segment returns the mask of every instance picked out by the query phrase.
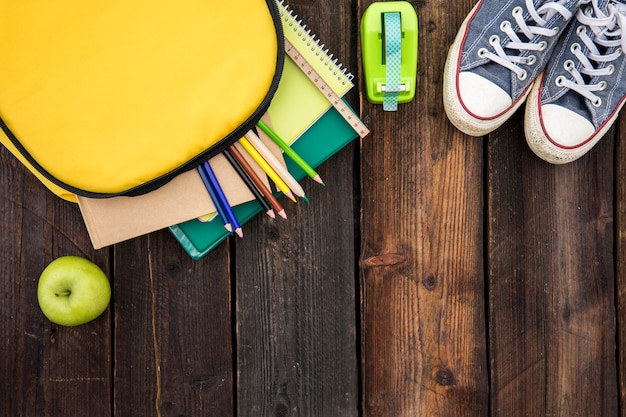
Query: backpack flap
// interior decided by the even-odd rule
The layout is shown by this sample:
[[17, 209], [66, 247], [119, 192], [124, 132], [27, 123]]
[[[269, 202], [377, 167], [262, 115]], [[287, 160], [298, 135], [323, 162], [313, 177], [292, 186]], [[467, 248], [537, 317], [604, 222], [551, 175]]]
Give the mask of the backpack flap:
[[252, 127], [265, 111], [277, 86], [283, 63], [282, 31], [274, 0], [194, 1], [179, 3], [161, 0], [87, 2], [76, 0], [43, 3], [35, 0], [22, 0], [18, 2], [3, 2], [0, 29], [0, 53], [4, 57], [0, 72], [0, 140], [54, 192], [72, 201], [75, 194], [91, 197], [140, 194], [155, 189], [175, 176], [218, 153]]

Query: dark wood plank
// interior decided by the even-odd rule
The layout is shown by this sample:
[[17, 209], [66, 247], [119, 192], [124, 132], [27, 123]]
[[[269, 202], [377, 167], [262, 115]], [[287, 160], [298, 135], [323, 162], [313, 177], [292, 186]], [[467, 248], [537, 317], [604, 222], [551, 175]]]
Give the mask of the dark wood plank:
[[[625, 225], [626, 209], [625, 120], [586, 157], [566, 166], [551, 166], [531, 155], [523, 140], [521, 113], [485, 140], [463, 136], [447, 122], [441, 103], [441, 74], [446, 51], [460, 23], [475, 1], [436, 2], [414, 1], [420, 20], [420, 57], [417, 100], [392, 114], [358, 99], [356, 88], [349, 97], [373, 131], [359, 146], [349, 146], [319, 169], [329, 186], [322, 188], [304, 180], [311, 203], [294, 205], [284, 200], [290, 218], [286, 221], [258, 218], [245, 227], [246, 238], [236, 243], [234, 253], [226, 243], [200, 261], [192, 261], [166, 230], [99, 251], [92, 250], [77, 207], [52, 195], [4, 149], [0, 149], [0, 393], [0, 416], [76, 415], [81, 416], [181, 415], [262, 416], [586, 416], [626, 417], [626, 365]], [[82, 255], [99, 264], [115, 282], [112, 308], [92, 323], [74, 328], [54, 326], [42, 316], [36, 301], [37, 277], [52, 259], [67, 254]], [[358, 71], [358, 18], [372, 0], [295, 0], [288, 2], [354, 73]]]
[[488, 174], [488, 210], [489, 216], [488, 251], [490, 354], [493, 416], [616, 416], [618, 408], [616, 388], [613, 231], [613, 143], [611, 133], [588, 155], [568, 165], [556, 166], [541, 161], [526, 146], [523, 131], [523, 117], [521, 113], [489, 137]]
[[[237, 416], [255, 416], [358, 416], [358, 373], [356, 351], [356, 327], [354, 219], [354, 192], [352, 171], [354, 146], [351, 145], [327, 161], [318, 171], [328, 186], [322, 187], [308, 179], [301, 181], [311, 202], [294, 204], [283, 200], [288, 216], [287, 220], [260, 218], [246, 226], [245, 239], [237, 244], [235, 261], [237, 281]], [[350, 68], [350, 53], [355, 50], [350, 34], [355, 23], [351, 18], [351, 0], [304, 1], [300, 0], [288, 3], [340, 60]]]
[[617, 317], [617, 354], [619, 393], [619, 401], [622, 406], [620, 410], [620, 417], [626, 417], [626, 396], [626, 326], [623, 325], [626, 321], [626, 117], [623, 112], [616, 129], [615, 148], [615, 221], [616, 257], [615, 261]]
[[178, 416], [233, 415], [233, 401], [232, 348], [229, 256], [228, 245], [222, 245], [201, 261], [193, 261], [166, 230], [116, 245], [115, 250], [115, 382], [114, 398], [117, 416], [145, 415]]
[[[354, 254], [351, 205], [333, 198], [339, 193], [350, 192], [350, 184], [342, 184], [338, 176], [328, 175], [326, 189], [310, 192], [311, 203], [288, 209], [289, 220], [282, 222], [263, 220], [259, 226], [247, 227], [245, 241], [237, 247], [237, 393], [238, 416], [356, 416], [358, 412], [358, 395], [355, 324]], [[345, 162], [346, 152], [332, 161]], [[320, 175], [329, 174], [328, 170], [320, 170]], [[330, 246], [327, 242], [342, 242]]]
[[0, 361], [0, 374], [4, 375], [0, 383], [1, 402], [0, 414], [9, 416], [72, 415], [111, 416], [111, 362], [110, 315], [109, 311], [91, 323], [72, 328], [54, 325], [45, 318], [38, 307], [37, 296], [38, 277], [48, 263], [61, 255], [74, 255], [83, 256], [95, 262], [108, 273], [107, 251], [94, 252], [91, 247], [76, 205], [59, 199], [47, 190], [3, 148], [0, 152], [0, 187], [2, 191], [0, 201], [0, 235], [2, 251], [0, 251], [0, 335], [2, 342]]
[[[463, 136], [448, 123], [442, 105], [442, 74], [447, 50], [463, 18], [472, 5], [472, 1], [454, 2], [412, 2], [417, 7], [420, 33], [420, 61], [418, 67], [417, 95], [414, 101], [400, 106], [398, 112], [383, 112], [382, 107], [364, 103], [363, 114], [373, 133], [362, 142], [361, 159], [362, 191], [362, 241], [361, 272], [364, 415], [397, 417], [425, 415], [450, 416], [488, 416], [488, 403], [483, 266], [482, 140]], [[371, 1], [358, 2], [361, 15]]]

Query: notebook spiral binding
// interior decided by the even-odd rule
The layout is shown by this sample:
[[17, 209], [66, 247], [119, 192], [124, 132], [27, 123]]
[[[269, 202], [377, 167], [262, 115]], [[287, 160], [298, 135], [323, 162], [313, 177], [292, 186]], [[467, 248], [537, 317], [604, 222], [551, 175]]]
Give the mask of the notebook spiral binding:
[[337, 79], [342, 82], [342, 85], [351, 84], [354, 77], [348, 70], [339, 63], [337, 58], [333, 59], [333, 55], [325, 45], [320, 43], [320, 39], [307, 28], [292, 10], [290, 10], [283, 0], [277, 0], [280, 16], [284, 21], [297, 35], [305, 45], [327, 67]]

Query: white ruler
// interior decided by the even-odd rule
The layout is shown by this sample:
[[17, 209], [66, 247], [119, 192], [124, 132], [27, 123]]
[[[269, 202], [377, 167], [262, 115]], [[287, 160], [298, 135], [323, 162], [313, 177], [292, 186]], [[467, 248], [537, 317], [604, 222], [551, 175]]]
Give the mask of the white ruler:
[[288, 55], [324, 95], [328, 99], [332, 105], [359, 135], [362, 138], [369, 134], [369, 130], [357, 115], [356, 116], [344, 101], [328, 85], [323, 79], [308, 62], [298, 51], [285, 36], [285, 50]]

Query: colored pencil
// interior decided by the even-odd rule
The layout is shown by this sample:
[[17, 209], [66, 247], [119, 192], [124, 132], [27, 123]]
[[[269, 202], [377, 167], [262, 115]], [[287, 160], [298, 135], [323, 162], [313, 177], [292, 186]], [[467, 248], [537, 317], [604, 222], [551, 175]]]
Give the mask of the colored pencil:
[[[220, 203], [213, 187], [209, 178], [204, 170], [202, 166], [198, 166], [197, 170], [213, 202], [219, 217], [223, 223], [225, 228], [229, 233], [233, 234], [233, 229], [227, 214]], [[206, 221], [199, 218], [197, 218], [201, 221]]]
[[244, 170], [234, 157], [229, 150], [224, 150], [223, 153], [225, 157], [242, 180], [253, 195], [257, 201], [261, 206], [266, 214], [272, 218], [275, 218], [275, 214], [272, 208]]
[[287, 185], [280, 177], [276, 172], [267, 162], [245, 137], [244, 137], [239, 140], [239, 142], [248, 153], [270, 178], [275, 184], [278, 189], [289, 198], [296, 203], [296, 200], [291, 191]]
[[243, 237], [242, 229], [236, 216], [233, 211], [231, 206], [216, 176], [209, 162], [205, 161], [201, 166], [207, 175], [210, 185], [212, 186], [217, 198], [228, 218], [235, 232], [239, 237]]
[[294, 194], [308, 202], [308, 199], [305, 194], [304, 190], [297, 180], [291, 175], [287, 169], [253, 131], [249, 131], [245, 136], [261, 155], [284, 181]]
[[284, 209], [254, 170], [235, 146], [231, 145], [229, 148], [230, 152], [259, 190], [269, 202], [277, 214], [286, 219], [287, 217]]
[[283, 151], [286, 155], [296, 163], [307, 175], [320, 184], [325, 185], [321, 178], [313, 168], [302, 158], [277, 134], [265, 123], [261, 120], [259, 120], [256, 125], [262, 129]]

